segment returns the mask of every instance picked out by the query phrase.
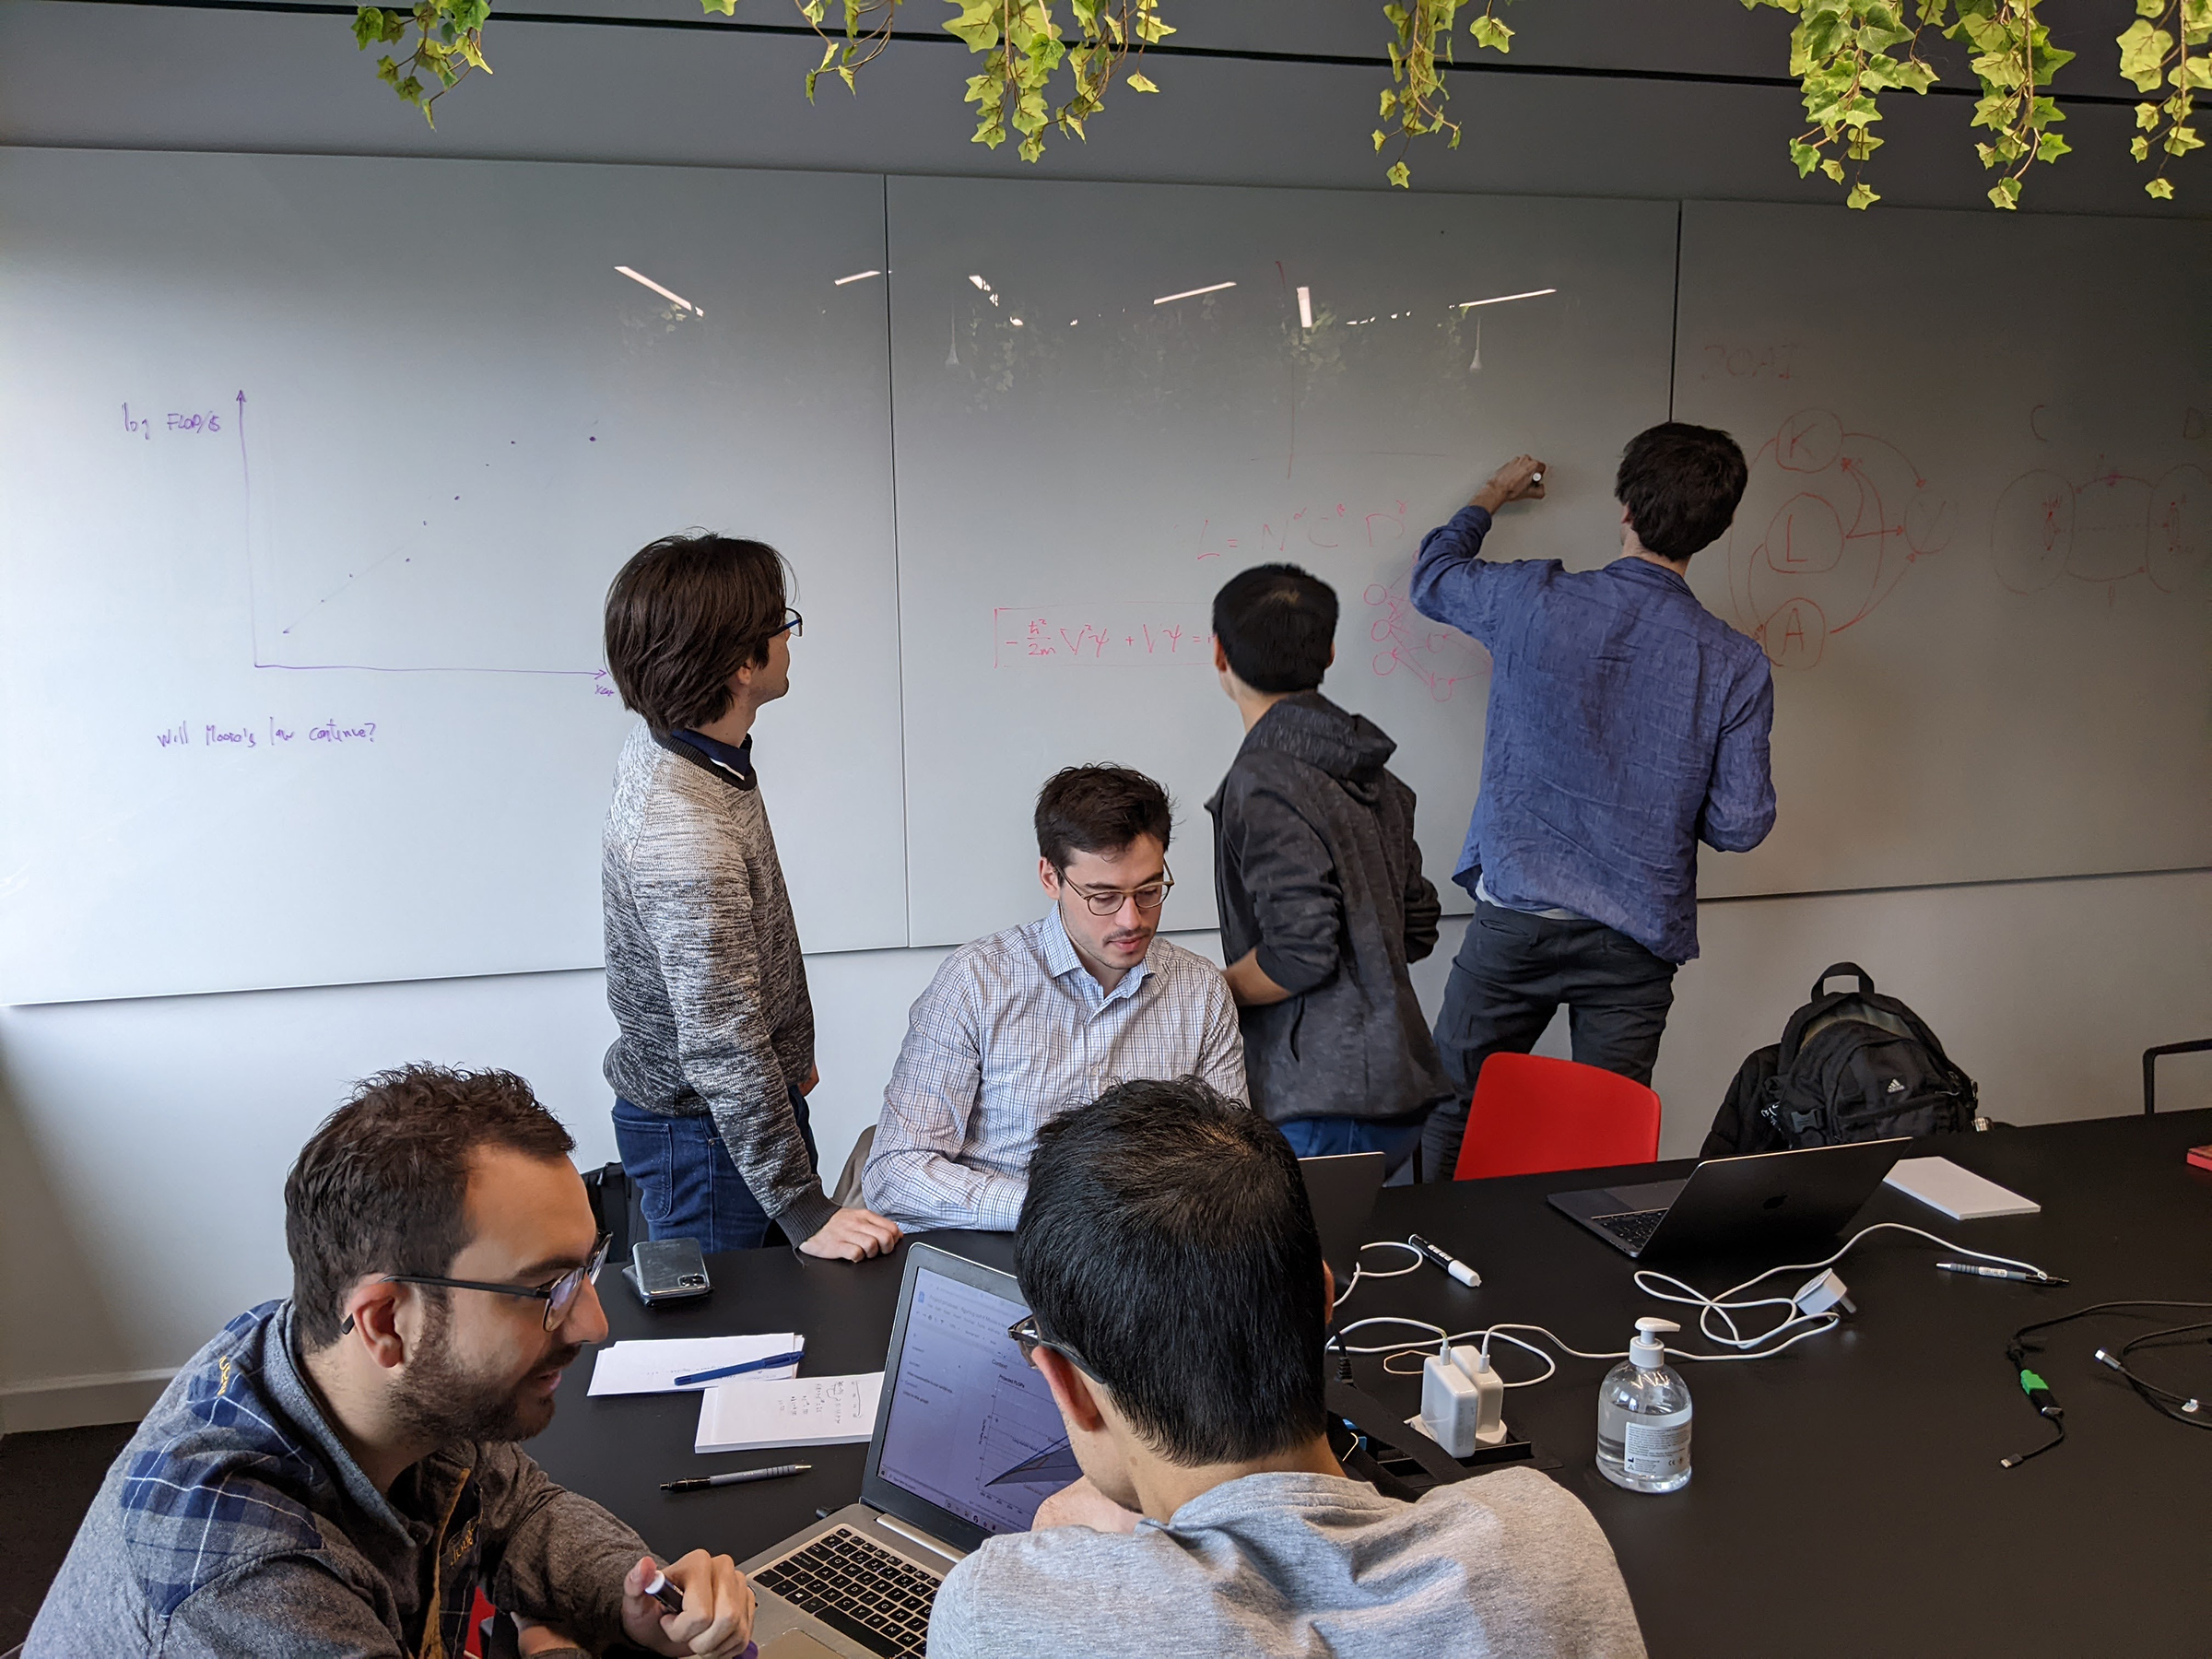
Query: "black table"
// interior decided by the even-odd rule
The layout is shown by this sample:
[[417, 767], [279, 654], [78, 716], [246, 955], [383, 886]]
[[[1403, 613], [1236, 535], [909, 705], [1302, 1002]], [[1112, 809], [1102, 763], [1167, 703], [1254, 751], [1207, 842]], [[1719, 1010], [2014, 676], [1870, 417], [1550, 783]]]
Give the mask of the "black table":
[[[1561, 1463], [1555, 1476], [1589, 1505], [1613, 1543], [1653, 1655], [1788, 1653], [1794, 1654], [2203, 1654], [2212, 1648], [2212, 1435], [2163, 1419], [2090, 1356], [2099, 1344], [2152, 1327], [2140, 1319], [2082, 1321], [2056, 1331], [2039, 1367], [2067, 1410], [2067, 1443], [2014, 1470], [1998, 1459], [2041, 1444], [2050, 1431], [2022, 1397], [2003, 1349], [2016, 1325], [2100, 1300], [2154, 1297], [2212, 1301], [2212, 1173], [2185, 1165], [2185, 1148], [2212, 1141], [2212, 1111], [1945, 1136], [1924, 1146], [2043, 1204], [2041, 1215], [1958, 1224], [1885, 1188], [1856, 1221], [1903, 1220], [1973, 1247], [2034, 1261], [2073, 1283], [2055, 1289], [1937, 1273], [1938, 1249], [1901, 1234], [1877, 1234], [1839, 1265], [1861, 1311], [1841, 1327], [1770, 1360], [1684, 1366], [1697, 1410], [1691, 1485], [1656, 1498], [1616, 1489], [1594, 1470], [1595, 1388], [1610, 1362], [1561, 1359], [1557, 1378], [1507, 1394], [1507, 1422]], [[1610, 1179], [1598, 1171], [1385, 1191], [1371, 1236], [1422, 1232], [1477, 1266], [1485, 1284], [1469, 1290], [1434, 1271], [1359, 1284], [1339, 1320], [1397, 1312], [1462, 1329], [1500, 1320], [1543, 1324], [1586, 1351], [1622, 1349], [1639, 1313], [1691, 1314], [1640, 1296], [1629, 1261], [1546, 1206], [1547, 1193]], [[699, 1405], [690, 1394], [587, 1399], [588, 1364], [564, 1381], [557, 1422], [532, 1448], [556, 1478], [609, 1506], [665, 1554], [705, 1546], [742, 1559], [856, 1495], [865, 1445], [788, 1453], [816, 1465], [806, 1477], [674, 1498], [657, 1485], [677, 1476], [784, 1461], [777, 1453], [698, 1459], [690, 1450]], [[880, 1368], [901, 1268], [897, 1258], [855, 1266], [816, 1262], [782, 1249], [714, 1257], [715, 1293], [690, 1310], [646, 1312], [612, 1274], [602, 1284], [614, 1338], [790, 1329], [806, 1333], [811, 1374]], [[2212, 1395], [2212, 1352], [2198, 1346], [2138, 1356], [2145, 1372]], [[1712, 1293], [1771, 1263], [1660, 1264]], [[1010, 1268], [1009, 1237], [945, 1232], [932, 1242]], [[1416, 1409], [1418, 1379], [1391, 1379], [1362, 1359], [1359, 1379], [1389, 1405]], [[1508, 1378], [1539, 1369], [1497, 1345]], [[1684, 1163], [1640, 1169], [1640, 1178], [1688, 1170]], [[1371, 1265], [1398, 1265], [1402, 1253], [1377, 1251]]]

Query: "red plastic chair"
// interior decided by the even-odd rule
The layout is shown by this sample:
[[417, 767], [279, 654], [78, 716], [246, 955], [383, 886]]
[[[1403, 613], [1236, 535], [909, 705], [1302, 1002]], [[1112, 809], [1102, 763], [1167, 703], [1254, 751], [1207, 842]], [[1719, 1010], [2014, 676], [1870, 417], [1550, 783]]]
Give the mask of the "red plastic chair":
[[1656, 1159], [1661, 1120], [1661, 1100], [1651, 1088], [1600, 1068], [1564, 1060], [1500, 1052], [1487, 1057], [1478, 1077], [1453, 1179], [1467, 1180], [1648, 1162]]

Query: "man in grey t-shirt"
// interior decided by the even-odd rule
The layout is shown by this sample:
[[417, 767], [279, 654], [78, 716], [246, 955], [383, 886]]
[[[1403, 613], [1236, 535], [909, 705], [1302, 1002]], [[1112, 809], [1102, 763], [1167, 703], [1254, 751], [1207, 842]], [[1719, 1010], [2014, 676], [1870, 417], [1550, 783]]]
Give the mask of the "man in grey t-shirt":
[[934, 1603], [930, 1659], [1045, 1659], [1058, 1654], [1335, 1655], [1342, 1659], [1540, 1653], [1559, 1659], [1632, 1659], [1644, 1652], [1633, 1610], [1605, 1536], [1579, 1500], [1534, 1469], [1503, 1470], [1402, 1502], [1343, 1474], [1326, 1439], [1322, 1353], [1334, 1293], [1294, 1156], [1278, 1130], [1194, 1081], [1126, 1083], [1041, 1128], [1017, 1234], [1017, 1274], [1031, 1312], [1023, 1345], [1050, 1384], [1085, 1477], [1041, 1506], [1031, 1532], [989, 1538], [947, 1575]]

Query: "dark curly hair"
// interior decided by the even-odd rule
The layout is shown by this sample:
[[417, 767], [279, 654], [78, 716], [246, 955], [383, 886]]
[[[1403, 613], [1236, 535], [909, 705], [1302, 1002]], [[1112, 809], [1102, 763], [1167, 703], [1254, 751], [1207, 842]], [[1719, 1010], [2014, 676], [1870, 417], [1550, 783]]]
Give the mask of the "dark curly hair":
[[472, 1154], [488, 1145], [547, 1159], [568, 1155], [575, 1145], [568, 1131], [536, 1099], [525, 1080], [505, 1070], [467, 1071], [424, 1064], [382, 1072], [360, 1082], [348, 1100], [327, 1118], [303, 1147], [286, 1182], [286, 1235], [293, 1267], [296, 1325], [308, 1350], [324, 1349], [339, 1337], [346, 1296], [363, 1276], [382, 1273], [444, 1275], [469, 1238], [465, 1202]]

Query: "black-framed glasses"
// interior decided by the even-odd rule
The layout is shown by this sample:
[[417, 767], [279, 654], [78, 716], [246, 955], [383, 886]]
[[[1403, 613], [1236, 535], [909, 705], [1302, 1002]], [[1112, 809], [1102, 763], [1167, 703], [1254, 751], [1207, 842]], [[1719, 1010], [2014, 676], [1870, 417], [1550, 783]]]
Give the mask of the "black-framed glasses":
[[[544, 1328], [550, 1332], [559, 1326], [585, 1283], [594, 1283], [605, 1264], [611, 1246], [611, 1234], [601, 1232], [585, 1261], [545, 1286], [529, 1287], [427, 1275], [401, 1274], [383, 1275], [382, 1282], [413, 1284], [451, 1288], [464, 1288], [545, 1301]], [[354, 1322], [348, 1315], [340, 1331], [350, 1331]]]
[[804, 628], [804, 617], [795, 609], [787, 607], [783, 621], [777, 627], [770, 630], [770, 638], [787, 633], [794, 639], [803, 637]]
[[1088, 1363], [1068, 1345], [1043, 1335], [1033, 1314], [1026, 1314], [1006, 1328], [1006, 1335], [1018, 1346], [1025, 1362], [1035, 1366], [1034, 1353], [1038, 1347], [1048, 1347], [1094, 1382], [1100, 1382]]
[[1088, 889], [1061, 875], [1062, 883], [1084, 900], [1093, 915], [1103, 918], [1117, 914], [1125, 903], [1134, 900], [1140, 913], [1150, 914], [1160, 911], [1174, 883], [1171, 872], [1163, 863], [1163, 875], [1159, 880], [1133, 889]]

